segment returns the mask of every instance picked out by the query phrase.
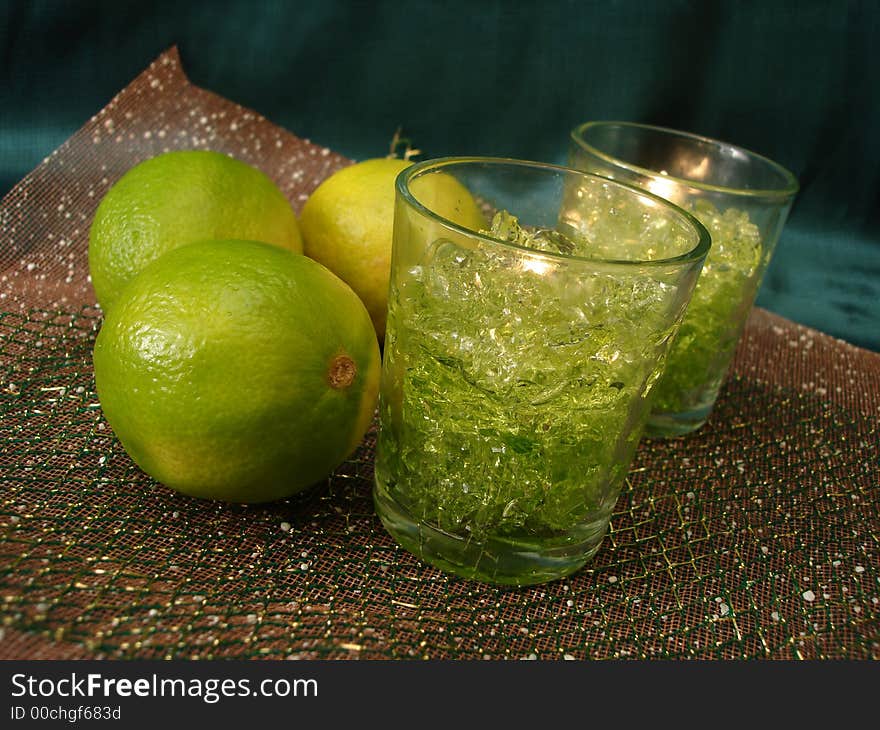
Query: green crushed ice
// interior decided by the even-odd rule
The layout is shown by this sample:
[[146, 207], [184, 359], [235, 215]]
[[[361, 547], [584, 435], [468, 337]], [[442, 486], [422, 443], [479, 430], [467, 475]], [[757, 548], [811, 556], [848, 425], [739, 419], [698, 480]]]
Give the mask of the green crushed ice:
[[[566, 270], [564, 264], [520, 251], [488, 245], [473, 250], [440, 238], [430, 246], [422, 263], [398, 274], [390, 290], [380, 409], [381, 426], [375, 466], [378, 486], [417, 520], [453, 533], [480, 539], [490, 536], [537, 537], [560, 535], [578, 525], [608, 517], [615, 503], [649, 410], [646, 392], [659, 375], [656, 353], [671, 332], [664, 313], [671, 289], [661, 275], [612, 273], [601, 269]], [[512, 216], [496, 218], [491, 234], [535, 249], [559, 251], [575, 245], [558, 234], [525, 232]]]
[[731, 208], [721, 213], [709, 201], [698, 201], [690, 210], [711, 233], [712, 244], [681, 326], [667, 359], [665, 373], [655, 388], [653, 407], [656, 412], [683, 413], [712, 406], [731, 360], [759, 283], [763, 251], [760, 231], [744, 211]]
[[495, 238], [538, 251], [569, 255], [575, 254], [577, 246], [575, 242], [562, 233], [554, 229], [541, 229], [534, 231], [525, 230], [520, 224], [517, 217], [504, 210], [495, 212], [489, 230], [480, 231]]

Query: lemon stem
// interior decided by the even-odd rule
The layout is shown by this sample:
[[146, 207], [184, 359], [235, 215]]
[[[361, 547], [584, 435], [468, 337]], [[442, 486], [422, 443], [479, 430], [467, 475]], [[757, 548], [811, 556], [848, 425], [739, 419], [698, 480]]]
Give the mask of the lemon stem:
[[394, 159], [398, 158], [398, 148], [404, 144], [403, 159], [408, 161], [413, 157], [421, 154], [421, 150], [411, 147], [412, 141], [408, 138], [402, 137], [402, 128], [398, 127], [395, 131], [390, 144], [390, 149], [387, 158]]

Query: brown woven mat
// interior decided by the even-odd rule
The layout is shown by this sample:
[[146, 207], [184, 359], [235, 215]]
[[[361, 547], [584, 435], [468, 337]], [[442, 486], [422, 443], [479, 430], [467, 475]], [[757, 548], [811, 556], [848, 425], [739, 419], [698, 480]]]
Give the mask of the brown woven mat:
[[688, 439], [643, 442], [601, 552], [587, 568], [567, 579], [527, 589], [504, 589], [461, 580], [426, 566], [394, 544], [374, 515], [371, 500], [373, 437], [326, 483], [295, 499], [265, 507], [230, 506], [188, 499], [157, 485], [135, 467], [105, 424], [95, 394], [90, 351], [101, 320], [87, 276], [87, 236], [93, 210], [108, 187], [135, 162], [167, 149], [208, 148], [228, 152], [266, 171], [298, 208], [317, 183], [349, 160], [287, 133], [256, 114], [188, 83], [173, 49], [162, 56], [0, 203], [0, 600], [2, 604], [0, 658], [560, 658], [880, 658], [880, 357], [756, 308], [752, 315], [731, 375], [708, 426]]

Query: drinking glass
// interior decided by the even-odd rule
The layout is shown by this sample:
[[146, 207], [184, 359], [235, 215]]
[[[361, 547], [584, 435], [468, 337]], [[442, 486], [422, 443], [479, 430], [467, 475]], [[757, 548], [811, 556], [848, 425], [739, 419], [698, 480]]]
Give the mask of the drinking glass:
[[749, 312], [798, 189], [798, 183], [793, 174], [775, 162], [731, 144], [680, 131], [632, 123], [595, 121], [580, 125], [571, 132], [569, 165], [641, 187], [685, 208], [703, 223], [711, 235], [712, 245], [677, 337], [669, 354], [664, 375], [656, 387], [646, 435], [656, 437], [682, 436], [698, 429], [708, 420], [725, 378]]
[[413, 164], [397, 177], [392, 263], [380, 398], [380, 423], [375, 464], [374, 504], [387, 531], [404, 547], [434, 566], [466, 577], [494, 583], [521, 585], [553, 580], [579, 569], [596, 553], [602, 541], [648, 415], [648, 398], [709, 249], [709, 234], [690, 214], [653, 194], [607, 179], [562, 167], [533, 162], [487, 158], [446, 158]]

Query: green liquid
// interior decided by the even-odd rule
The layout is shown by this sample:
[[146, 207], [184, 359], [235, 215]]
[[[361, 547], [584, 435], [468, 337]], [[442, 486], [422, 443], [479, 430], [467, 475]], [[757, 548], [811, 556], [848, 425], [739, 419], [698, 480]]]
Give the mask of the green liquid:
[[732, 358], [747, 315], [754, 299], [762, 268], [762, 243], [759, 229], [744, 211], [729, 209], [721, 213], [707, 201], [699, 201], [691, 211], [710, 232], [712, 244], [681, 326], [668, 356], [665, 373], [655, 389], [653, 408], [655, 412], [679, 413], [708, 408], [713, 404]]

